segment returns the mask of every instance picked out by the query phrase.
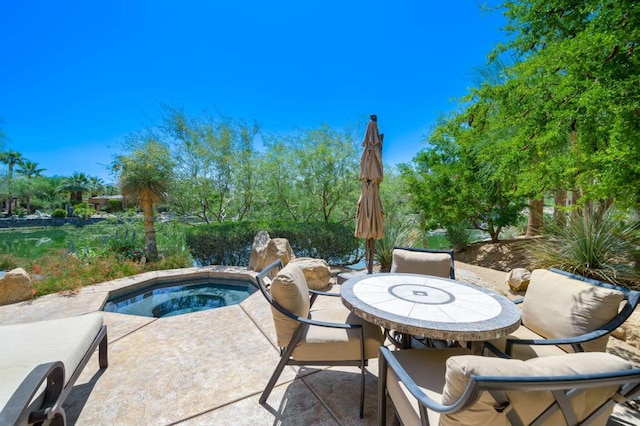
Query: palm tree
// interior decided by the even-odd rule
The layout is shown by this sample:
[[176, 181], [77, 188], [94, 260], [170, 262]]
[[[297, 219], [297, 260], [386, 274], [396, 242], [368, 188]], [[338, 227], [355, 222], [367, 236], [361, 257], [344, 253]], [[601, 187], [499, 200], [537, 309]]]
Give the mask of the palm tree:
[[12, 216], [12, 204], [13, 196], [12, 192], [13, 174], [14, 167], [17, 163], [19, 165], [24, 159], [21, 153], [9, 150], [10, 151], [6, 151], [0, 152], [0, 162], [8, 166], [8, 180], [7, 203], [7, 213], [9, 217]]
[[16, 171], [27, 178], [28, 185], [27, 186], [27, 193], [26, 197], [27, 201], [27, 213], [30, 214], [31, 212], [31, 204], [30, 206], [31, 198], [31, 179], [34, 177], [40, 176], [45, 169], [38, 167], [38, 163], [27, 160], [25, 160], [20, 164], [20, 168]]
[[94, 197], [98, 195], [98, 193], [103, 192], [105, 187], [104, 181], [101, 178], [92, 176], [93, 177], [89, 177], [88, 182], [87, 189], [91, 192], [91, 196]]
[[154, 205], [163, 200], [169, 187], [171, 178], [173, 174], [173, 162], [168, 148], [153, 138], [147, 138], [145, 142], [128, 156], [121, 156], [117, 158], [113, 166], [114, 170], [120, 173], [120, 185], [123, 195], [133, 201], [137, 201], [143, 212], [145, 235], [146, 256], [148, 260], [153, 261], [158, 259], [158, 252], [155, 234], [154, 215]]
[[83, 192], [88, 190], [89, 184], [89, 179], [85, 173], [78, 172], [74, 172], [72, 176], [65, 179], [59, 189], [61, 191], [70, 192], [70, 201], [83, 202]]

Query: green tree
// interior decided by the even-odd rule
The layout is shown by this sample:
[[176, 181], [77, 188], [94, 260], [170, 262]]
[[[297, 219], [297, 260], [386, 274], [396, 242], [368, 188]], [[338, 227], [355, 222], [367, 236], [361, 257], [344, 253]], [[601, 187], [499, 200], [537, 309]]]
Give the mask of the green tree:
[[354, 130], [347, 128], [340, 132], [323, 125], [318, 129], [305, 130], [284, 137], [271, 135], [262, 139], [267, 148], [265, 163], [265, 189], [268, 198], [286, 218], [301, 221], [317, 220], [342, 222], [353, 220], [360, 188], [358, 177], [359, 167], [359, 152]]
[[35, 177], [39, 177], [45, 169], [39, 167], [38, 163], [27, 160], [23, 160], [20, 166], [16, 173], [23, 175], [26, 179], [26, 192], [25, 196], [27, 203], [27, 213], [30, 214], [31, 213], [32, 179]]
[[[640, 3], [630, 0], [615, 1], [577, 0], [504, 1], [501, 7], [507, 19], [508, 41], [495, 49], [494, 55], [508, 52], [522, 59], [510, 69], [505, 83], [479, 91], [477, 96], [498, 102], [503, 122], [518, 129], [515, 137], [499, 143], [501, 149], [509, 147], [527, 154], [529, 165], [523, 168], [518, 180], [522, 191], [541, 193], [545, 190], [576, 189], [580, 196], [579, 203], [587, 206], [593, 201], [613, 199], [621, 206], [636, 206], [640, 200], [640, 146], [637, 142], [637, 135], [640, 130], [640, 92], [636, 89], [640, 77], [640, 58], [636, 49], [640, 38]], [[499, 125], [497, 120], [491, 123], [492, 127]]]
[[60, 192], [69, 192], [69, 200], [72, 202], [76, 202], [78, 203], [83, 201], [83, 193], [88, 191], [89, 185], [89, 177], [85, 173], [79, 172], [74, 172], [72, 176], [65, 179], [59, 189]]
[[0, 162], [8, 166], [7, 185], [7, 197], [6, 201], [7, 209], [7, 214], [10, 218], [13, 214], [12, 210], [13, 198], [13, 177], [14, 167], [21, 164], [24, 159], [21, 153], [14, 151], [11, 150], [7, 151], [0, 152]]
[[143, 212], [145, 236], [146, 255], [148, 260], [153, 261], [158, 260], [158, 251], [155, 233], [154, 206], [165, 198], [167, 190], [173, 177], [173, 169], [174, 165], [169, 148], [150, 136], [133, 135], [130, 139], [132, 150], [129, 156], [122, 155], [116, 158], [113, 164], [113, 170], [119, 174], [119, 181], [123, 195], [138, 203]]
[[161, 135], [157, 137], [172, 141], [175, 158], [177, 178], [171, 192], [181, 195], [173, 197], [171, 201], [181, 213], [195, 213], [208, 223], [212, 221], [243, 220], [252, 209], [258, 188], [254, 169], [257, 158], [253, 145], [254, 139], [258, 131], [257, 125], [249, 125], [245, 122], [223, 117], [188, 117], [181, 110], [174, 108], [167, 108]]

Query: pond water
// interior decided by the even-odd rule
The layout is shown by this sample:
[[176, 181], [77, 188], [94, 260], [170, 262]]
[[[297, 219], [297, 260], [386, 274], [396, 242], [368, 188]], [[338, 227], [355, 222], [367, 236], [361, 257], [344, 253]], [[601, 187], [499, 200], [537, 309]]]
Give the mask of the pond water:
[[32, 259], [43, 255], [52, 250], [66, 248], [68, 233], [65, 229], [61, 228], [31, 229], [17, 230], [13, 229], [9, 231], [0, 231], [0, 254], [10, 254], [19, 257]]
[[103, 311], [150, 317], [161, 318], [184, 314], [238, 304], [254, 293], [257, 289], [254, 283], [248, 280], [242, 280], [215, 278], [199, 278], [151, 285], [129, 293], [110, 299], [106, 304]]

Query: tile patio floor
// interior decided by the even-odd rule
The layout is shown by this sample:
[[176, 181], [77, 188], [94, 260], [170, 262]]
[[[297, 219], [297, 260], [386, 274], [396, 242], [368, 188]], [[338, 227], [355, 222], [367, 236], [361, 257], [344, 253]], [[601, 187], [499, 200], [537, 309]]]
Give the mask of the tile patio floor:
[[[98, 367], [97, 352], [87, 365], [64, 405], [69, 424], [84, 425], [316, 425], [372, 425], [376, 423], [377, 360], [371, 360], [367, 371], [364, 420], [358, 417], [359, 369], [348, 367], [285, 369], [265, 407], [259, 404], [258, 399], [279, 358], [275, 340], [275, 332], [269, 306], [260, 293], [256, 292], [241, 304], [180, 316], [158, 319], [103, 312], [108, 329], [109, 351], [109, 367], [101, 372]], [[127, 278], [87, 288], [73, 296], [51, 295], [31, 301], [0, 307], [0, 324], [19, 323], [77, 315], [100, 310], [110, 291], [131, 284], [133, 279]], [[626, 410], [618, 410], [610, 425], [640, 424], [638, 413]], [[145, 276], [172, 274], [176, 271], [160, 271]], [[207, 273], [207, 268], [198, 268], [200, 272]]]

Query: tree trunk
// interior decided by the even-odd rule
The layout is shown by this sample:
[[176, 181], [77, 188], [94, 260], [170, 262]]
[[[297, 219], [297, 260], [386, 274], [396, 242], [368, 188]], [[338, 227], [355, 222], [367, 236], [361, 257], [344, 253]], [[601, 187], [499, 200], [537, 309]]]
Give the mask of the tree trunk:
[[155, 232], [153, 208], [153, 204], [149, 199], [144, 199], [139, 201], [143, 212], [145, 236], [146, 254], [148, 261], [154, 261], [158, 259], [158, 253]]
[[554, 221], [557, 226], [562, 228], [566, 226], [567, 218], [566, 208], [567, 206], [567, 190], [559, 189], [554, 192]]
[[540, 235], [541, 230], [543, 225], [543, 217], [544, 199], [539, 199], [537, 200], [530, 200], [529, 205], [529, 216], [526, 234], [527, 237]]

